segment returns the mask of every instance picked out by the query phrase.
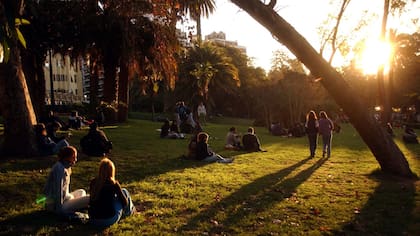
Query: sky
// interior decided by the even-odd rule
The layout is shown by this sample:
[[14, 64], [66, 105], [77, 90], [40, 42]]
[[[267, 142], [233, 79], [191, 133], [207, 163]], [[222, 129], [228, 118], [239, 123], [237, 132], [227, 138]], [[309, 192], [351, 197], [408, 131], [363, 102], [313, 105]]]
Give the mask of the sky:
[[[255, 66], [263, 67], [268, 72], [270, 69], [273, 52], [280, 49], [284, 49], [280, 43], [274, 40], [270, 33], [245, 12], [232, 3], [228, 0], [215, 0], [216, 4], [216, 11], [208, 19], [202, 18], [202, 33], [203, 37], [213, 32], [223, 31], [226, 35], [226, 39], [232, 41], [237, 41], [239, 45], [246, 47], [248, 56], [252, 59]], [[319, 46], [319, 40], [318, 27], [326, 20], [329, 13], [337, 13], [340, 8], [329, 5], [330, 0], [282, 0], [278, 2], [274, 9], [312, 44], [312, 45], [318, 52]], [[344, 31], [353, 27], [359, 20], [362, 16], [364, 10], [369, 10], [369, 12], [376, 12], [372, 18], [377, 18], [370, 23], [369, 34], [375, 35], [379, 35], [383, 6], [383, 0], [352, 0], [346, 18], [346, 27], [342, 28]], [[420, 1], [416, 1], [410, 8], [410, 15], [420, 16]], [[399, 28], [404, 28], [402, 22], [396, 23], [393, 21], [388, 24], [394, 26], [399, 24]], [[334, 2], [338, 5], [341, 1], [336, 0]]]

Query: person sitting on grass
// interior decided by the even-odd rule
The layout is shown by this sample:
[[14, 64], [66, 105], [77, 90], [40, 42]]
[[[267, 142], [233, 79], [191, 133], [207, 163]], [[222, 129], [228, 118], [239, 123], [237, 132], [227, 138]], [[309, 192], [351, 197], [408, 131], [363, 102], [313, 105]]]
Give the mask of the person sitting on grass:
[[191, 136], [190, 141], [188, 145], [188, 153], [187, 158], [192, 160], [197, 159], [196, 157], [197, 139], [199, 133], [203, 131], [199, 123], [197, 123], [197, 125], [194, 130]]
[[226, 140], [225, 149], [232, 150], [239, 150], [241, 149], [240, 140], [240, 136], [237, 132], [235, 127], [231, 127], [229, 130], [229, 131], [226, 136]]
[[163, 138], [167, 138], [174, 139], [181, 138], [185, 137], [181, 134], [176, 132], [177, 130], [176, 128], [175, 132], [171, 130], [171, 126], [169, 120], [167, 119], [165, 119], [164, 123], [161, 128], [160, 137]]
[[70, 137], [70, 133], [67, 134], [67, 136], [61, 135], [62, 136], [57, 135], [57, 131], [62, 127], [60, 123], [56, 121], [55, 122], [47, 124], [46, 127], [47, 132], [47, 136], [51, 138], [53, 141], [57, 143], [62, 140]]
[[83, 209], [87, 209], [89, 202], [89, 197], [84, 189], [78, 189], [70, 193], [70, 179], [72, 171], [72, 166], [74, 166], [77, 161], [77, 152], [76, 148], [72, 146], [68, 146], [61, 149], [58, 155], [59, 160], [55, 163], [50, 172], [44, 189], [46, 200], [45, 207], [47, 211], [50, 211], [65, 217], [73, 215], [77, 211]]
[[404, 129], [404, 133], [402, 137], [404, 142], [404, 143], [408, 143], [417, 144], [419, 143], [417, 139], [417, 135], [414, 130], [410, 126], [406, 125]]
[[47, 136], [47, 131], [45, 125], [42, 123], [40, 123], [35, 126], [35, 131], [37, 142], [38, 151], [40, 156], [47, 156], [57, 154], [60, 150], [60, 149], [69, 145], [68, 141], [66, 139], [62, 139], [58, 142], [54, 142], [51, 138]]
[[109, 158], [103, 158], [100, 163], [98, 176], [91, 181], [90, 188], [89, 218], [92, 224], [99, 227], [107, 227], [117, 222], [122, 218], [131, 215], [135, 212], [135, 208], [131, 200], [130, 194], [125, 188], [121, 188], [120, 184], [115, 178], [115, 165]]
[[94, 123], [90, 124], [90, 129], [87, 135], [83, 137], [80, 141], [80, 143], [83, 153], [84, 153], [90, 156], [103, 156], [106, 154], [110, 153], [112, 148], [112, 142], [108, 140], [107, 136], [105, 134], [102, 130], [98, 129], [98, 125], [96, 122], [92, 122]]
[[197, 137], [196, 154], [197, 161], [198, 160], [208, 162], [230, 163], [234, 160], [230, 158], [223, 158], [221, 155], [217, 154], [210, 150], [208, 143], [209, 136], [208, 134], [204, 132], [200, 132]]
[[260, 142], [258, 138], [255, 134], [253, 126], [248, 128], [248, 133], [244, 135], [243, 134], [242, 141], [244, 150], [250, 152], [263, 151], [260, 147]]

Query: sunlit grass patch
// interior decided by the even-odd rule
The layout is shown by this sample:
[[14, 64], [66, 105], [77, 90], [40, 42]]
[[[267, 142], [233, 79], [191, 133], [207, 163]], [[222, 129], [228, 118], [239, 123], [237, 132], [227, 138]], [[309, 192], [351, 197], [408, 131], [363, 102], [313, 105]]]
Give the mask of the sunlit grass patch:
[[[209, 123], [204, 128], [210, 135], [210, 146], [218, 153], [226, 157], [235, 157], [233, 164], [204, 163], [185, 159], [189, 138], [176, 140], [160, 139], [157, 130], [163, 124], [142, 120], [131, 120], [127, 123], [104, 129], [114, 145], [110, 158], [114, 161], [117, 169], [117, 179], [129, 190], [138, 209], [138, 213], [103, 231], [84, 225], [63, 222], [44, 212], [41, 205], [34, 202], [41, 192], [50, 168], [55, 161], [54, 157], [20, 160], [8, 159], [0, 163], [0, 234], [11, 235], [15, 234], [38, 235], [58, 234], [73, 235], [99, 234], [126, 235], [326, 235], [415, 235], [418, 230], [420, 211], [419, 182], [408, 181], [384, 175], [379, 171], [379, 165], [359, 136], [350, 125], [342, 124], [342, 133], [334, 134], [332, 155], [330, 159], [323, 158], [319, 147], [315, 158], [308, 158], [309, 154], [306, 137], [290, 138], [271, 136], [266, 128], [256, 126], [256, 131], [260, 138], [265, 152], [249, 153], [224, 150], [225, 135], [231, 126], [236, 126], [240, 133], [245, 133], [251, 122]], [[80, 156], [79, 161], [73, 169], [72, 188], [87, 188], [90, 180], [97, 174], [100, 158]], [[413, 171], [419, 174], [419, 146], [407, 146], [399, 141], [401, 132], [397, 130], [397, 142], [407, 157]], [[78, 147], [80, 139], [88, 130], [74, 130], [71, 143]], [[27, 227], [19, 227], [24, 221]]]

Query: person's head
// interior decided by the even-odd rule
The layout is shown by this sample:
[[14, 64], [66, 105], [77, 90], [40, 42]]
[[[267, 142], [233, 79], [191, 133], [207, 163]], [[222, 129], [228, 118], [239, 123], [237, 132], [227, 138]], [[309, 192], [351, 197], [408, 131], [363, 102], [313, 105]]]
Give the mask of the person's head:
[[58, 155], [59, 161], [68, 163], [71, 167], [72, 166], [77, 162], [77, 150], [75, 147], [71, 146], [66, 146], [68, 147], [64, 147], [59, 151]]
[[92, 122], [89, 126], [90, 129], [92, 130], [96, 130], [98, 127], [98, 123], [96, 122]]
[[328, 117], [326, 112], [325, 111], [321, 111], [319, 114], [320, 118], [327, 119]]
[[109, 180], [113, 182], [115, 181], [115, 166], [113, 162], [109, 159], [107, 158], [103, 158], [100, 163], [99, 168], [98, 178], [102, 181]]
[[204, 132], [200, 132], [199, 134], [198, 132], [197, 138], [197, 142], [203, 142], [207, 143], [208, 141], [209, 136], [208, 134]]
[[229, 130], [229, 132], [236, 132], [236, 128], [235, 127], [231, 127]]
[[254, 128], [253, 127], [249, 127], [248, 129], [248, 133], [254, 134]]
[[46, 136], [47, 134], [46, 128], [45, 124], [41, 123], [37, 124], [35, 127], [35, 131], [36, 135], [41, 135]]
[[53, 121], [53, 126], [52, 126], [54, 131], [56, 131], [60, 129], [62, 127], [60, 123], [56, 121], [54, 123]]
[[317, 120], [317, 117], [315, 111], [311, 110], [312, 111], [309, 111], [306, 117], [307, 121], [312, 120]]

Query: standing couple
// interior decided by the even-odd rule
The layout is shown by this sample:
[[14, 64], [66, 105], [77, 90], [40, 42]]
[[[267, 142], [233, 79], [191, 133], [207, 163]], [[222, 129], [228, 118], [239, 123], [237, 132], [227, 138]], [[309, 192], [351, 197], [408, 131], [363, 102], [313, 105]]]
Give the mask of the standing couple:
[[334, 128], [334, 124], [328, 117], [326, 111], [321, 111], [319, 114], [320, 118], [318, 119], [315, 112], [311, 110], [306, 116], [306, 120], [305, 127], [309, 142], [310, 156], [313, 157], [315, 156], [315, 150], [316, 150], [318, 134], [322, 137], [323, 145], [323, 157], [327, 156], [329, 159], [331, 152], [332, 132]]
[[72, 167], [77, 161], [77, 150], [72, 146], [68, 146], [61, 149], [58, 154], [59, 160], [54, 164], [48, 177], [44, 191], [46, 196], [46, 202], [45, 206], [47, 210], [54, 212], [61, 216], [72, 217], [77, 211], [88, 209], [89, 221], [94, 225], [101, 227], [107, 227], [117, 222], [122, 218], [130, 215], [134, 213], [135, 209], [127, 190], [121, 187], [119, 183], [115, 178], [115, 167], [112, 161], [107, 158], [103, 158], [100, 163], [98, 176], [93, 179], [90, 183], [90, 195], [88, 195], [84, 189], [80, 189], [70, 192], [70, 178], [72, 171]]

